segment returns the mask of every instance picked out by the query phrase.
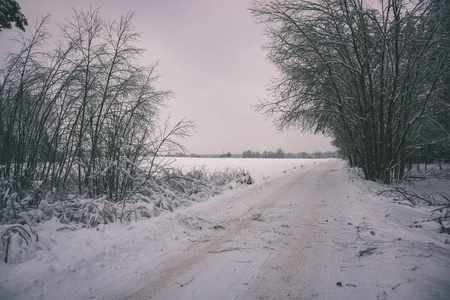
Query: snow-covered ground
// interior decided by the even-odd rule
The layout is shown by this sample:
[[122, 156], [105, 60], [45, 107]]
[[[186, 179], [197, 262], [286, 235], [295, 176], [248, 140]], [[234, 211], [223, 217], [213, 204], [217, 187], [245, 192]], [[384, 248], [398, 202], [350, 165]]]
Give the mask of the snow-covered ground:
[[180, 157], [175, 160], [173, 165], [181, 168], [185, 171], [188, 171], [193, 168], [204, 167], [211, 172], [217, 170], [242, 168], [250, 172], [250, 174], [255, 180], [257, 182], [281, 175], [290, 170], [324, 161], [319, 159], [269, 159], [235, 158], [186, 158]]
[[[295, 160], [244, 160], [229, 159], [227, 163], [240, 161], [239, 167], [247, 168], [257, 180], [255, 185], [228, 190], [206, 201], [165, 213], [155, 218], [128, 224], [101, 225], [94, 229], [69, 230], [54, 220], [41, 225], [39, 249], [35, 253], [35, 257], [19, 264], [0, 263], [0, 299], [260, 299], [450, 299], [450, 235], [439, 233], [439, 225], [435, 222], [422, 222], [429, 219], [432, 207], [411, 207], [396, 203], [384, 196], [378, 196], [376, 192], [388, 187], [363, 181], [355, 174], [346, 169], [343, 162], [336, 160], [305, 161]], [[218, 159], [199, 161], [210, 168], [222, 167]], [[450, 188], [448, 181], [440, 186]], [[431, 180], [426, 187], [433, 190]]]

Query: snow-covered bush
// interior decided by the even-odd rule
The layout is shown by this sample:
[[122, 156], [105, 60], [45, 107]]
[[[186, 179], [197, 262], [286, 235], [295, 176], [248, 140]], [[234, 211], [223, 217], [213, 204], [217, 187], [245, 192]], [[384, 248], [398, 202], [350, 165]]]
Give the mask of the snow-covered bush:
[[220, 185], [224, 185], [233, 182], [241, 184], [245, 184], [249, 185], [254, 183], [254, 181], [249, 172], [244, 169], [240, 168], [234, 169], [227, 168], [223, 170], [217, 170], [213, 172], [210, 176], [212, 180]]
[[0, 234], [2, 241], [0, 252], [0, 259], [6, 262], [20, 262], [27, 259], [37, 249], [47, 247], [38, 243], [39, 231], [43, 224], [49, 222], [57, 224], [51, 228], [55, 230], [69, 229], [74, 230], [85, 227], [96, 227], [101, 224], [107, 224], [119, 221], [124, 222], [136, 221], [159, 216], [164, 211], [174, 211], [177, 207], [190, 205], [191, 203], [204, 201], [215, 195], [220, 194], [224, 188], [252, 184], [253, 180], [248, 171], [241, 169], [227, 169], [210, 172], [203, 167], [183, 172], [177, 169], [168, 169], [147, 182], [123, 200], [115, 202], [106, 195], [94, 198], [90, 198], [85, 195], [69, 194], [52, 189], [44, 193], [40, 191], [39, 201], [36, 203], [36, 191], [32, 189], [18, 193], [11, 193], [11, 189], [5, 180], [0, 180]]
[[186, 175], [190, 177], [199, 178], [207, 178], [218, 185], [223, 186], [231, 183], [246, 184], [253, 184], [254, 180], [253, 179], [248, 171], [242, 168], [233, 168], [217, 169], [212, 172], [207, 171], [205, 167], [201, 166], [202, 167], [195, 167], [188, 171]]
[[0, 252], [0, 259], [6, 263], [11, 262], [19, 262], [25, 259], [27, 255], [28, 248], [32, 242], [37, 241], [38, 236], [34, 234], [28, 225], [28, 229], [24, 226], [16, 224], [14, 225], [0, 226], [1, 245]]

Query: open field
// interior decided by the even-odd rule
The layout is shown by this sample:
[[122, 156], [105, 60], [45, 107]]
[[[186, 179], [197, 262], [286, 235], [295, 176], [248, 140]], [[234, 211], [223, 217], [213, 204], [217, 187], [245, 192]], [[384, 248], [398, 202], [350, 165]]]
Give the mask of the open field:
[[242, 168], [250, 172], [251, 176], [255, 179], [256, 182], [281, 175], [289, 171], [325, 161], [320, 159], [277, 159], [243, 158], [176, 158], [174, 166], [182, 167], [183, 170], [188, 170], [197, 167], [203, 166], [211, 172], [227, 168]]

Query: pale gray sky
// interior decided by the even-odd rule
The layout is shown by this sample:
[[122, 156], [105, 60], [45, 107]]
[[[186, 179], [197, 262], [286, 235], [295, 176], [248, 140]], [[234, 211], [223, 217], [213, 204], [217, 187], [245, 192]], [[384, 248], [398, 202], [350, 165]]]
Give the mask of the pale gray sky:
[[[260, 99], [267, 98], [266, 87], [270, 78], [276, 75], [275, 69], [266, 59], [261, 47], [267, 40], [263, 33], [263, 26], [257, 23], [248, 10], [249, 0], [41, 0], [18, 0], [31, 26], [36, 17], [51, 12], [53, 22], [62, 22], [72, 14], [72, 7], [87, 9], [101, 7], [100, 13], [106, 19], [113, 19], [125, 14], [129, 11], [135, 11], [134, 22], [138, 32], [142, 32], [142, 46], [147, 50], [143, 62], [148, 65], [160, 59], [158, 73], [162, 76], [157, 87], [163, 89], [170, 89], [175, 93], [173, 98], [168, 102], [169, 108], [164, 110], [162, 115], [172, 114], [173, 119], [179, 119], [185, 116], [195, 121], [198, 126], [196, 133], [184, 143], [191, 153], [203, 154], [229, 152], [234, 153], [241, 153], [246, 150], [263, 151], [273, 151], [280, 147], [287, 152], [308, 152], [333, 150], [329, 139], [319, 135], [306, 135], [294, 130], [283, 133], [278, 133], [271, 121], [267, 121], [263, 115], [254, 111], [251, 106], [257, 104]], [[2, 57], [12, 48], [9, 39], [18, 34], [18, 29], [1, 31], [0, 36], [0, 52]]]

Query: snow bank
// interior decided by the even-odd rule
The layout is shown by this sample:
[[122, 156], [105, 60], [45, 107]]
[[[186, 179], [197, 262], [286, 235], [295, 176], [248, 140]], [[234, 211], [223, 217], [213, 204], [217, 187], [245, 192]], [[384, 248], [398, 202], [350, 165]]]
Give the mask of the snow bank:
[[[423, 182], [419, 182], [415, 185], [402, 184], [395, 186], [362, 180], [360, 174], [354, 170], [344, 168], [349, 181], [354, 185], [353, 192], [348, 193], [349, 202], [347, 206], [349, 219], [341, 221], [339, 242], [342, 246], [338, 260], [345, 262], [345, 267], [341, 269], [342, 286], [346, 288], [337, 290], [336, 299], [410, 299], [450, 299], [450, 236], [442, 232], [439, 223], [435, 220], [445, 215], [446, 211], [435, 211], [436, 207], [420, 203], [412, 208], [410, 202], [388, 196], [384, 191], [396, 188], [402, 188], [423, 195], [427, 192], [434, 191], [450, 193], [450, 180], [434, 179], [428, 179], [425, 188]], [[368, 283], [368, 291], [358, 294], [358, 290], [354, 288], [353, 282], [361, 282], [361, 277]], [[444, 225], [450, 226], [448, 218]]]

